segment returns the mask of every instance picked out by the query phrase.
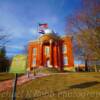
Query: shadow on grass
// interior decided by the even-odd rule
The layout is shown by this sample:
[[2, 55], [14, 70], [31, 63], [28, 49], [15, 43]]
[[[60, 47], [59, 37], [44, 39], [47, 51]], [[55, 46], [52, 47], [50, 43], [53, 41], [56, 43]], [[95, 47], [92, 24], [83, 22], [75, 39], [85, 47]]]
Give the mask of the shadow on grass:
[[94, 81], [90, 81], [92, 82], [87, 82], [83, 83], [70, 86], [70, 89], [77, 88], [82, 89], [90, 87], [95, 85], [100, 84], [100, 82]]
[[81, 89], [91, 87], [95, 85], [100, 84], [100, 82], [94, 81], [90, 81], [92, 82], [87, 82], [75, 85], [73, 85], [68, 88], [63, 89], [50, 92], [46, 93], [43, 93], [37, 96], [32, 97], [28, 98], [21, 99], [24, 100], [33, 100], [33, 97], [35, 99], [36, 98], [40, 98], [44, 96], [53, 96], [60, 93], [67, 91], [72, 89], [77, 88]]

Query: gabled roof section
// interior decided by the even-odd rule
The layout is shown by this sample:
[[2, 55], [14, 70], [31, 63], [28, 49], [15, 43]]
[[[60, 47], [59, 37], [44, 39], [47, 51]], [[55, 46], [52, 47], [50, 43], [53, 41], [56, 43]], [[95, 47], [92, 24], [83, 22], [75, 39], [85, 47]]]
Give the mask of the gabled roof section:
[[60, 38], [60, 37], [53, 33], [48, 33], [50, 34], [45, 34], [38, 39], [41, 41], [48, 41], [52, 39], [53, 40], [59, 40]]

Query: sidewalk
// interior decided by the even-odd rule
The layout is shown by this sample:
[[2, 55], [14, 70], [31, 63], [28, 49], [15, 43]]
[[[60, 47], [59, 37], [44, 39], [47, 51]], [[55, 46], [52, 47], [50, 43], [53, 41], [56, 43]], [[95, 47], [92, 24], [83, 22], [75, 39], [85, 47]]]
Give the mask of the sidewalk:
[[[48, 76], [50, 74], [39, 74], [35, 76], [32, 74], [28, 75], [30, 76], [29, 79], [27, 75], [24, 75], [18, 78], [17, 85], [20, 85], [34, 79], [37, 78]], [[1, 82], [0, 83], [0, 92], [6, 91], [7, 90], [11, 88], [12, 88], [13, 84], [13, 81], [15, 80], [9, 80]]]

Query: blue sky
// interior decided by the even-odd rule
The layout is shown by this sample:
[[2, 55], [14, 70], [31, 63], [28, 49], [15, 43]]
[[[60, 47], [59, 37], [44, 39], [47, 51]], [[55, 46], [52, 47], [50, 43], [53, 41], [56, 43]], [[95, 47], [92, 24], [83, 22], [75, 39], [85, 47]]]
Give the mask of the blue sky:
[[23, 47], [26, 46], [28, 43], [28, 41], [33, 40], [39, 37], [39, 33], [37, 33], [37, 29], [38, 23], [48, 23], [49, 27], [54, 30], [54, 31], [58, 33], [58, 35], [62, 35], [66, 34], [65, 29], [66, 23], [66, 17], [70, 15], [76, 10], [81, 8], [81, 0], [0, 0], [0, 28], [1, 28], [6, 32], [4, 33], [10, 34], [10, 41], [7, 45], [7, 56], [12, 56], [23, 52], [25, 48]]

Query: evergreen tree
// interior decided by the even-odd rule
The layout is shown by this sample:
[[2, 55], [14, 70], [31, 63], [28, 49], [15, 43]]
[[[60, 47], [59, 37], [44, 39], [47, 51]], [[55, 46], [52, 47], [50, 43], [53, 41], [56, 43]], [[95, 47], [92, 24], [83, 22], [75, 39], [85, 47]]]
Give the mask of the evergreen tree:
[[9, 67], [9, 61], [6, 56], [6, 51], [5, 47], [1, 47], [0, 50], [0, 72], [3, 72], [8, 71]]

